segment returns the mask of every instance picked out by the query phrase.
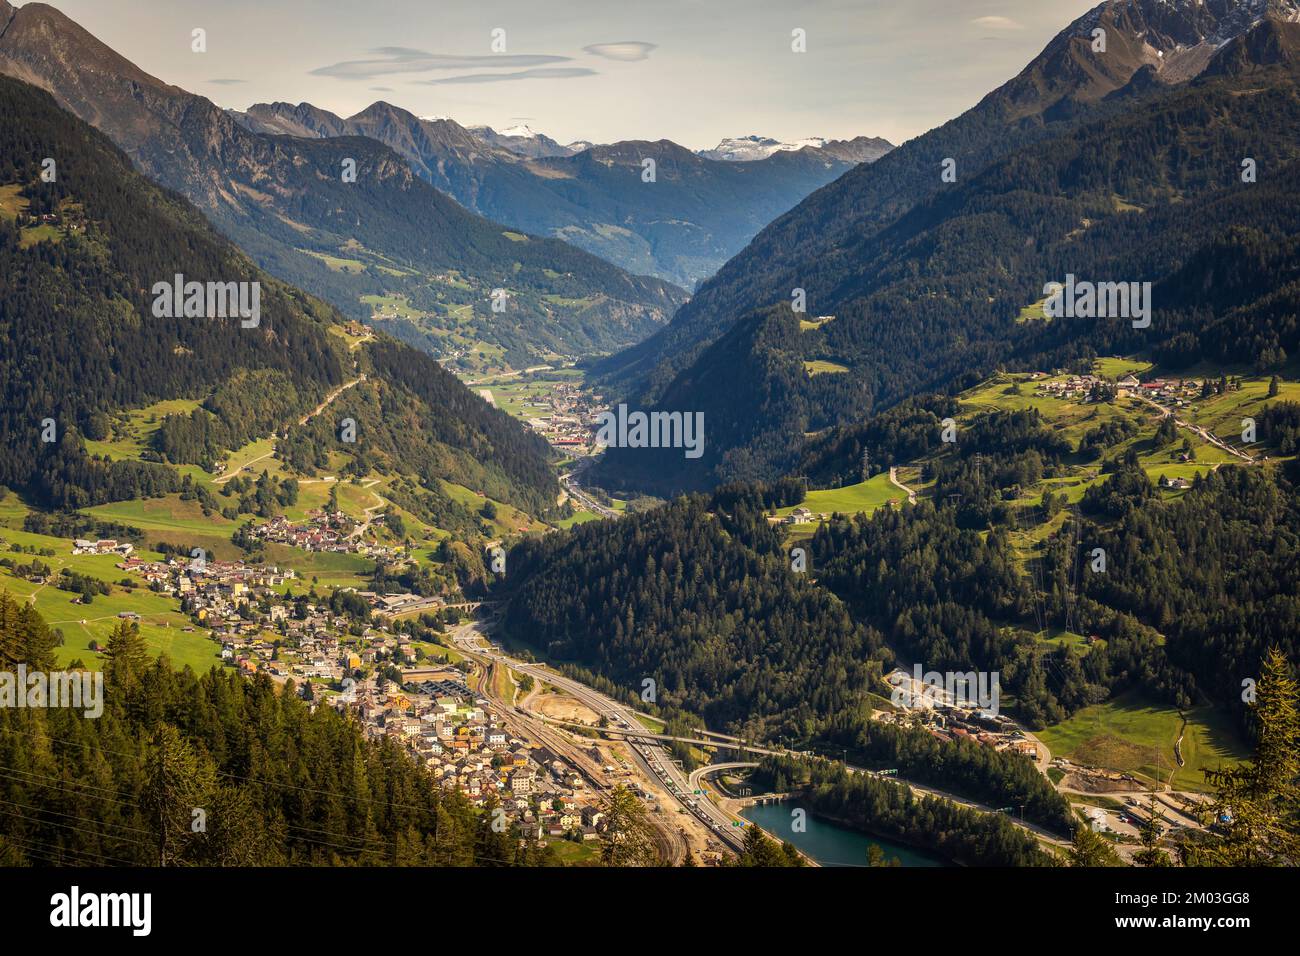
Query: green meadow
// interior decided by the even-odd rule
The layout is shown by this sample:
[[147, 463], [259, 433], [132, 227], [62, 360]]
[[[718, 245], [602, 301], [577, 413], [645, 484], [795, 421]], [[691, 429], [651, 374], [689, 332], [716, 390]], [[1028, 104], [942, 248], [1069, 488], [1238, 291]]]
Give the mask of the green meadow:
[[870, 513], [892, 501], [902, 504], [907, 500], [907, 493], [890, 483], [888, 473], [881, 473], [864, 482], [835, 489], [809, 491], [801, 506], [794, 506], [777, 510], [776, 514], [781, 517], [789, 516], [798, 507], [805, 507], [816, 513]]
[[[1166, 705], [1153, 704], [1132, 691], [1103, 703], [1086, 707], [1062, 723], [1036, 732], [1053, 754], [1083, 765], [1130, 773], [1143, 780], [1167, 783], [1180, 790], [1208, 790], [1203, 771], [1236, 764], [1249, 755], [1247, 746], [1224, 713], [1204, 706], [1189, 711], [1185, 730], [1179, 713]], [[1182, 767], [1177, 764], [1174, 744], [1182, 730]]]

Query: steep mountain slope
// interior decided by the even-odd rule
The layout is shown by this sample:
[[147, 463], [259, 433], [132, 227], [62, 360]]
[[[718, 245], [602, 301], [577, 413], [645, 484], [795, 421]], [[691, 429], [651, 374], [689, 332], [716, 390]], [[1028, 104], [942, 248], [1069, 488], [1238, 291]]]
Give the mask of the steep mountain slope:
[[[430, 357], [382, 336], [349, 350], [342, 316], [324, 303], [268, 276], [212, 228], [187, 201], [148, 182], [106, 137], [58, 107], [46, 92], [0, 76], [0, 392], [7, 398], [0, 416], [0, 485], [24, 490], [40, 503], [72, 507], [179, 491], [183, 481], [157, 451], [124, 460], [88, 455], [82, 438], [105, 439], [108, 413], [177, 398], [199, 402], [190, 416], [163, 421], [172, 443], [171, 464], [203, 461], [213, 441], [226, 450], [292, 427], [344, 384], [402, 410], [400, 441], [388, 433], [395, 420], [357, 418], [357, 429], [375, 460], [434, 489], [439, 478], [477, 487], [540, 514], [550, 508], [557, 490], [544, 442], [505, 414], [486, 405]], [[179, 274], [185, 282], [257, 284], [259, 309], [252, 319], [215, 318], [209, 304], [183, 317], [159, 307], [158, 282], [169, 288]], [[46, 157], [55, 158], [55, 181], [42, 179]]]
[[[1036, 84], [1038, 105], [1071, 102], [1072, 121], [1036, 119], [1007, 127], [994, 115], [966, 114], [964, 141], [987, 144], [993, 130], [1030, 142], [949, 184], [940, 183], [941, 129], [815, 195], [766, 231], [695, 298], [657, 339], [621, 358], [623, 374], [642, 373], [641, 401], [667, 409], [705, 412], [708, 450], [698, 461], [648, 450], [613, 450], [597, 470], [597, 481], [658, 489], [701, 487], [733, 477], [769, 476], [794, 465], [805, 433], [844, 423], [870, 410], [1005, 364], [1063, 364], [1081, 354], [1148, 348], [1170, 363], [1208, 359], [1272, 368], [1296, 352], [1290, 253], [1300, 220], [1289, 181], [1300, 140], [1295, 133], [1297, 23], [1272, 16], [1220, 47], [1197, 82], [1168, 86], [1152, 65], [1139, 66], [1129, 83], [1091, 106], [1063, 92], [1060, 82]], [[1094, 281], [1155, 282], [1153, 322], [1141, 331], [1122, 321], [1028, 322], [1047, 284], [1070, 274]], [[1000, 111], [1025, 108], [1019, 79], [984, 101]], [[885, 196], [876, 175], [912, 188], [915, 200]], [[792, 288], [806, 288], [810, 316], [794, 315], [789, 304]], [[1242, 160], [1249, 157], [1268, 172], [1256, 182], [1242, 182]], [[1236, 298], [1207, 301], [1206, 292], [1230, 277]], [[1114, 27], [1112, 15], [1129, 4], [1107, 4], [1093, 16]], [[1088, 73], [1075, 92], [1095, 96], [1097, 77]], [[935, 158], [924, 186], [915, 181], [926, 155]], [[1265, 50], [1272, 67], [1256, 63], [1254, 50]], [[816, 314], [835, 316], [830, 322], [801, 322]]]
[[[840, 273], [858, 268], [849, 252], [854, 244], [882, 230], [922, 200], [952, 187], [941, 179], [944, 160], [953, 159], [958, 182], [968, 180], [997, 159], [1038, 140], [1056, 136], [1086, 120], [1101, 118], [1129, 108], [1128, 95], [1187, 80], [1195, 65], [1205, 66], [1215, 50], [1269, 18], [1286, 26], [1300, 18], [1300, 3], [1294, 0], [1108, 0], [1064, 29], [1022, 72], [959, 117], [911, 141], [870, 166], [856, 168], [765, 228], [747, 248], [700, 288], [664, 331], [601, 364], [600, 370], [644, 403], [655, 400], [673, 379], [742, 316], [758, 308], [790, 301], [793, 288], [805, 289], [811, 315], [834, 313]], [[809, 265], [823, 263], [827, 284], [814, 282]], [[1094, 30], [1105, 30], [1106, 52], [1094, 52]]]
[[[752, 163], [739, 164], [702, 158], [669, 141], [634, 141], [591, 147], [575, 154], [526, 158], [493, 140], [481, 138], [450, 120], [427, 120], [380, 101], [346, 120], [306, 104], [273, 103], [253, 106], [240, 120], [256, 130], [313, 131], [320, 136], [361, 135], [377, 139], [406, 157], [417, 174], [477, 213], [536, 234], [558, 237], [636, 273], [654, 274], [689, 288], [712, 273], [771, 220], [857, 163], [859, 154], [872, 160], [890, 147], [884, 141], [835, 143], [825, 148], [781, 152]], [[646, 159], [655, 161], [655, 182], [642, 181]]]
[[[412, 174], [403, 157], [371, 139], [308, 140], [251, 133], [212, 103], [145, 74], [53, 8], [35, 3], [17, 9], [0, 0], [0, 71], [51, 91], [64, 107], [106, 132], [150, 177], [188, 196], [221, 229], [276, 275], [326, 297], [352, 317], [366, 317], [381, 310], [403, 335], [441, 354], [454, 354], [486, 343], [517, 366], [553, 353], [573, 356], [604, 352], [639, 339], [666, 320], [685, 294], [660, 280], [631, 276], [564, 243], [521, 235], [469, 213]], [[493, 311], [493, 289], [506, 289], [505, 310]], [[345, 181], [347, 160], [355, 161], [355, 182]], [[322, 115], [301, 116], [302, 123], [324, 123]], [[467, 146], [486, 148], [466, 133]]]

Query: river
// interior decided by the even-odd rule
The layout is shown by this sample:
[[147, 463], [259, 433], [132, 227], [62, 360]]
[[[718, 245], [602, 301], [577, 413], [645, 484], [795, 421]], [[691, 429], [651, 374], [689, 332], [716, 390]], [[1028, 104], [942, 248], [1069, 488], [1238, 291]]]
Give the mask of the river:
[[887, 860], [897, 858], [904, 867], [940, 867], [946, 865], [942, 860], [897, 843], [867, 835], [811, 815], [807, 815], [805, 832], [799, 833], [791, 832], [791, 802], [749, 806], [741, 812], [741, 816], [782, 840], [786, 840], [822, 866], [866, 866], [869, 846], [879, 846], [884, 852]]

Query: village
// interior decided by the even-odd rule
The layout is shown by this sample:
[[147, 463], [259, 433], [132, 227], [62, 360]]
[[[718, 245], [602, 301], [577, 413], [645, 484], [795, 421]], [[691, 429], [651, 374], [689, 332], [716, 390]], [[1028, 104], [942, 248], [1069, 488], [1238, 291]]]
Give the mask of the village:
[[524, 403], [524, 408], [542, 411], [540, 415], [527, 414], [528, 424], [552, 445], [574, 455], [588, 455], [594, 450], [594, 431], [597, 426], [597, 416], [603, 409], [603, 397], [583, 390], [579, 382], [556, 382], [548, 393], [534, 397]]
[[[276, 542], [312, 552], [354, 553], [376, 558], [394, 558], [400, 553], [400, 549], [366, 541], [363, 537], [364, 526], [340, 510], [311, 509], [306, 514], [306, 523], [295, 523], [282, 516], [277, 516], [259, 525], [254, 525], [247, 530], [247, 538], [256, 541]], [[370, 523], [383, 523], [383, 514], [370, 517]]]
[[[224, 664], [249, 675], [263, 673], [280, 684], [293, 680], [298, 694], [314, 706], [331, 706], [354, 715], [369, 738], [393, 738], [427, 768], [440, 788], [460, 791], [475, 807], [501, 806], [505, 821], [519, 825], [522, 838], [537, 841], [559, 838], [583, 841], [598, 839], [603, 819], [599, 801], [579, 774], [556, 755], [510, 732], [487, 700], [471, 691], [464, 671], [435, 645], [411, 637], [410, 616], [440, 611], [456, 621], [461, 610], [447, 607], [442, 598], [343, 589], [329, 600], [289, 596], [280, 589], [297, 578], [292, 569], [233, 561], [199, 561], [173, 557], [165, 561], [148, 561], [127, 555], [116, 567], [144, 579], [152, 590], [174, 596], [196, 625], [209, 629]], [[96, 542], [111, 551], [112, 542]]]
[[328, 601], [282, 590], [297, 578], [294, 569], [232, 561], [172, 558], [153, 562], [130, 556], [115, 566], [142, 578], [153, 591], [178, 597], [181, 611], [208, 630], [222, 647], [222, 659], [246, 672], [266, 671], [274, 678], [342, 680], [346, 673], [388, 656], [401, 663], [415, 663], [420, 657], [408, 637], [389, 631], [398, 615], [435, 612], [447, 607], [443, 598], [409, 593], [387, 594], [341, 588]]
[[459, 669], [448, 666], [410, 679], [404, 685], [372, 674], [330, 701], [331, 705], [356, 714], [369, 737], [390, 737], [404, 746], [425, 766], [442, 789], [460, 791], [476, 808], [500, 807], [503, 823], [517, 824], [522, 839], [540, 842], [552, 837], [591, 842], [599, 838], [605, 818], [600, 801], [581, 775], [553, 752], [511, 733], [487, 699], [473, 694]]
[[1190, 380], [1156, 379], [1144, 383], [1131, 373], [1115, 383], [1091, 374], [1064, 375], [1061, 371], [1050, 377], [1046, 372], [1034, 372], [1028, 377], [1037, 383], [1036, 392], [1059, 399], [1082, 402], [1103, 400], [1112, 390], [1119, 396], [1140, 396], [1169, 407], [1184, 407], [1202, 395], [1204, 386], [1201, 381]]

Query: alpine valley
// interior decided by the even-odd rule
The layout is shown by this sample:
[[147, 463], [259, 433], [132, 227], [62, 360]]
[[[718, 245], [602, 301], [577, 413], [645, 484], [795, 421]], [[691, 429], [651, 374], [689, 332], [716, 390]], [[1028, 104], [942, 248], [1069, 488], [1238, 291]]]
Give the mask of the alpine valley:
[[[511, 51], [486, 52], [475, 12], [391, 0], [357, 21], [308, 0], [210, 6], [212, 38], [281, 28], [284, 57], [241, 100], [195, 95], [132, 64], [170, 64], [197, 90], [244, 84], [175, 57], [173, 30], [103, 43], [53, 4], [0, 3], [0, 867], [163, 868], [172, 894], [233, 865], [249, 887], [184, 897], [186, 906], [265, 911], [291, 925], [299, 946], [323, 902], [389, 899], [378, 867], [557, 867], [575, 868], [865, 866], [902, 908], [910, 885], [890, 864], [923, 867], [917, 906], [1008, 910], [1011, 939], [1040, 917], [1081, 927], [1129, 904], [1061, 875], [1063, 868], [1228, 867], [1242, 881], [1300, 862], [1300, 0], [1107, 0], [1063, 27], [1023, 69], [948, 122], [905, 140], [857, 108], [880, 88], [914, 105], [934, 87], [892, 76], [880, 46], [947, 81], [971, 67], [970, 42], [1006, 77], [1061, 25], [1024, 2], [909, 4], [791, 2], [814, 29], [768, 29], [768, 4], [671, 2], [640, 41], [625, 10], [571, 0], [510, 12]], [[532, 897], [567, 904], [463, 874], [450, 909], [435, 881], [428, 930]], [[637, 93], [684, 74], [699, 92], [669, 127]], [[345, 48], [396, 31], [365, 59], [312, 70], [320, 47]], [[357, 887], [281, 878], [280, 866], [327, 866]], [[998, 881], [973, 879], [942, 867], [1000, 867]], [[427, 884], [399, 879], [396, 913]], [[598, 878], [627, 902], [631, 884]]]

